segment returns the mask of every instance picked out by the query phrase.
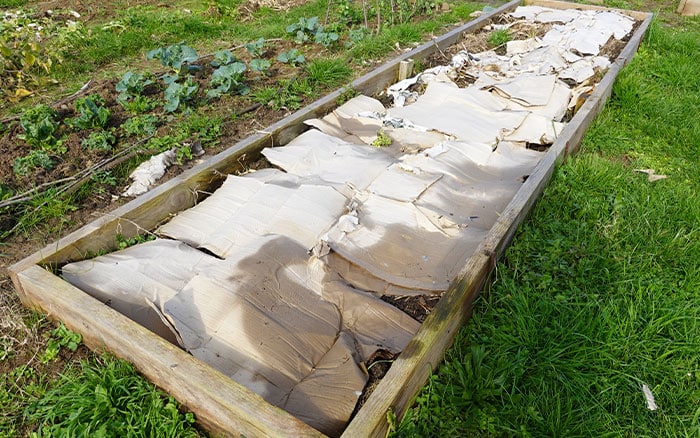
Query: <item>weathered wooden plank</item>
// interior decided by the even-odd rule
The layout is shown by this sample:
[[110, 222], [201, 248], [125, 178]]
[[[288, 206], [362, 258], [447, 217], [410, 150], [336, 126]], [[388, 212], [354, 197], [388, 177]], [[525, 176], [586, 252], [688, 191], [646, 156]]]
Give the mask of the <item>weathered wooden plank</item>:
[[418, 333], [392, 366], [363, 407], [346, 429], [343, 436], [385, 436], [388, 429], [387, 414], [390, 410], [401, 418], [417, 393], [424, 385], [432, 369], [437, 368], [443, 357], [444, 352], [452, 343], [459, 327], [464, 324], [471, 312], [471, 304], [485, 282], [497, 260], [503, 253], [520, 223], [524, 220], [551, 177], [557, 164], [569, 153], [576, 151], [586, 130], [602, 109], [611, 92], [614, 81], [621, 68], [629, 62], [640, 43], [651, 21], [651, 15], [647, 14], [644, 21], [637, 30], [624, 50], [608, 71], [588, 100], [569, 123], [506, 208], [479, 247], [475, 255], [469, 258], [459, 275], [458, 279], [443, 296], [434, 310], [421, 326]]
[[33, 266], [16, 275], [22, 286], [22, 293], [32, 297], [33, 304], [51, 316], [60, 318], [67, 327], [82, 334], [84, 343], [94, 349], [105, 349], [137, 365], [139, 370], [155, 384], [171, 394], [187, 408], [196, 412], [198, 422], [215, 434], [256, 437], [288, 436], [317, 437], [322, 434], [284, 411], [265, 402], [261, 397], [117, 312], [38, 266]]

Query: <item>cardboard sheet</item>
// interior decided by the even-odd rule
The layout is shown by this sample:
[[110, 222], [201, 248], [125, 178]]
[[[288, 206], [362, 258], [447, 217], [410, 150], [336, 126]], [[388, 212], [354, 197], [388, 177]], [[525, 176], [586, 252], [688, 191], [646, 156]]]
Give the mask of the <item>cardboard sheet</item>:
[[393, 108], [388, 111], [391, 116], [405, 119], [422, 126], [428, 126], [435, 130], [455, 137], [460, 140], [491, 145], [495, 145], [505, 132], [510, 132], [516, 129], [525, 119], [527, 112], [517, 112], [503, 111], [506, 106], [487, 92], [474, 89], [460, 89], [441, 82], [430, 82], [425, 92], [414, 104], [399, 108]]
[[344, 207], [346, 199], [342, 194], [329, 186], [305, 184], [295, 185], [289, 181], [283, 185], [273, 182], [265, 182], [256, 178], [233, 176], [229, 176], [221, 188], [198, 205], [179, 214], [157, 232], [161, 235], [177, 239], [199, 248], [204, 248], [222, 258], [226, 258], [238, 248], [247, 244], [259, 236], [273, 233], [290, 237], [308, 249], [312, 248], [321, 236], [332, 226]]
[[[307, 249], [287, 237], [271, 235], [253, 241], [226, 260], [220, 260], [176, 241], [158, 240], [138, 245], [116, 253], [68, 265], [63, 270], [64, 278], [96, 297], [108, 301], [114, 296], [134, 297], [134, 302], [161, 315], [157, 319], [165, 321], [185, 349], [265, 398], [327, 434], [338, 435], [347, 421], [366, 382], [366, 373], [359, 364], [380, 347], [398, 353], [416, 332], [418, 323], [395, 308], [363, 292], [353, 289], [319, 263], [310, 263]], [[103, 278], [119, 278], [120, 282], [102, 283]]]

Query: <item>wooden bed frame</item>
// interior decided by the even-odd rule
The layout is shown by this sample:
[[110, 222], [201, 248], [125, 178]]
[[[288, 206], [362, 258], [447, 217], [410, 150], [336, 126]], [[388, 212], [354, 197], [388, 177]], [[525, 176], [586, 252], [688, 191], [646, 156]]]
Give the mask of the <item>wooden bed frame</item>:
[[[106, 350], [130, 362], [151, 381], [172, 395], [187, 409], [194, 412], [199, 423], [213, 435], [276, 436], [323, 436], [322, 434], [284, 411], [265, 402], [261, 397], [58, 277], [53, 271], [66, 263], [83, 259], [97, 253], [115, 249], [117, 233], [129, 238], [154, 228], [178, 212], [193, 206], [197, 200], [197, 192], [210, 190], [223, 180], [224, 175], [241, 169], [245, 160], [256, 159], [264, 147], [285, 144], [306, 129], [303, 120], [323, 116], [333, 109], [343, 90], [338, 90], [235, 145], [145, 194], [74, 232], [10, 267], [12, 280], [23, 303], [64, 322], [67, 327], [82, 334], [84, 343], [93, 349]], [[478, 249], [465, 263], [459, 275], [346, 429], [343, 437], [384, 436], [388, 430], [387, 413], [392, 412], [400, 419], [433, 370], [438, 366], [457, 331], [470, 316], [472, 302], [488, 278], [497, 261], [548, 182], [556, 165], [577, 149], [586, 130], [601, 110], [611, 93], [613, 83], [619, 71], [634, 55], [651, 21], [652, 14], [629, 11], [623, 12], [642, 22], [589, 98], [572, 119], [509, 204]], [[401, 62], [409, 59], [420, 60], [457, 42], [463, 33], [476, 31], [488, 23], [490, 19], [520, 5], [521, 1], [515, 0], [405, 54], [352, 82], [353, 89], [370, 96], [395, 82]], [[609, 9], [593, 6], [545, 0], [525, 1], [525, 3], [562, 9]]]

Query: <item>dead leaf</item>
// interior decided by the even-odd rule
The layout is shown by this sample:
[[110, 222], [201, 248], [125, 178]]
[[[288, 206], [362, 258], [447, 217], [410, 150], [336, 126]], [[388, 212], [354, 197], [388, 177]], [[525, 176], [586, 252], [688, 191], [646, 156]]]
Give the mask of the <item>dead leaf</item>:
[[665, 179], [668, 177], [665, 175], [659, 174], [655, 174], [655, 171], [652, 169], [636, 169], [633, 171], [637, 172], [644, 173], [648, 175], [648, 182], [652, 182], [660, 180]]
[[34, 93], [30, 91], [23, 88], [17, 88], [15, 91], [15, 99], [20, 100], [33, 94]]

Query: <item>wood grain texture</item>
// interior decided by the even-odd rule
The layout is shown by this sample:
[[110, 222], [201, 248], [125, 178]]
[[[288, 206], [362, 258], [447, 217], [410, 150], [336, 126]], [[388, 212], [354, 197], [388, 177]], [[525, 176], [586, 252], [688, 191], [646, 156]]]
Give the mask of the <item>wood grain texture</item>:
[[[263, 148], [285, 144], [306, 129], [303, 120], [323, 116], [334, 108], [343, 90], [338, 90], [226, 150], [12, 266], [11, 277], [23, 302], [63, 321], [70, 328], [82, 334], [88, 346], [98, 349], [104, 348], [134, 364], [142, 373], [194, 412], [202, 425], [215, 434], [257, 436], [317, 436], [321, 434], [288, 414], [266, 403], [259, 397], [240, 385], [96, 300], [39, 266], [60, 266], [68, 262], [83, 259], [97, 252], [114, 248], [116, 233], [129, 238], [144, 230], [151, 230], [174, 214], [195, 204], [198, 191], [216, 188], [226, 174], [241, 169], [245, 160], [257, 158]], [[549, 180], [557, 164], [576, 151], [587, 128], [601, 110], [610, 93], [617, 73], [632, 57], [649, 25], [651, 14], [638, 14], [644, 21], [596, 89], [562, 133], [505, 210], [475, 254], [466, 261], [458, 277], [345, 431], [345, 437], [384, 436], [389, 427], [385, 416], [390, 409], [399, 416], [403, 414], [453, 341], [458, 329], [469, 317], [472, 303], [519, 225], [525, 218]], [[420, 60], [457, 42], [463, 33], [480, 29], [493, 16], [515, 8], [520, 2], [516, 0], [397, 58], [352, 82], [351, 87], [369, 96], [383, 89], [397, 78], [399, 62], [410, 58]], [[559, 8], [573, 6], [567, 3], [540, 0], [530, 3]], [[589, 8], [576, 3], [577, 8]]]

